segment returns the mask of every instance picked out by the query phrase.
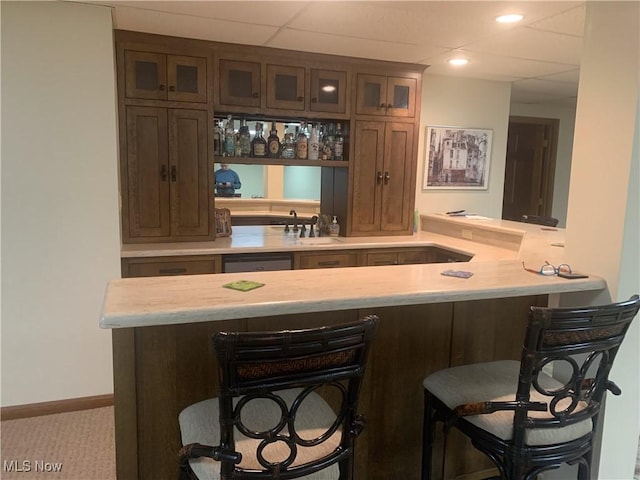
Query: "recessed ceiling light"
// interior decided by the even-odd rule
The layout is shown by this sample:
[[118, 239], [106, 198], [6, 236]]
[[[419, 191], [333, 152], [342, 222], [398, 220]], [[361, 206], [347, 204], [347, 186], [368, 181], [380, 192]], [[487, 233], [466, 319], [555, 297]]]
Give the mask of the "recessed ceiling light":
[[524, 16], [520, 14], [510, 14], [506, 15], [502, 15], [496, 18], [496, 21], [500, 23], [514, 23], [520, 21], [524, 18]]
[[460, 66], [465, 65], [469, 63], [469, 60], [465, 58], [454, 58], [449, 60], [448, 59], [448, 63], [455, 66]]

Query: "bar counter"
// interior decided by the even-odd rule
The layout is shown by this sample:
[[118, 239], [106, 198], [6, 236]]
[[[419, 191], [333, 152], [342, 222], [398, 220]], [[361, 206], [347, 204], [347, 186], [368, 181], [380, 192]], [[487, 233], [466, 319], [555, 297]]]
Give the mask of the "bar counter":
[[[492, 220], [454, 219], [435, 215], [422, 217], [422, 231], [410, 238], [342, 239], [334, 244], [295, 244], [293, 248], [337, 248], [408, 244], [444, 246], [474, 255], [469, 263], [378, 266], [329, 269], [118, 279], [108, 284], [99, 326], [113, 330], [117, 470], [119, 479], [176, 478], [177, 469], [176, 453], [180, 446], [177, 415], [185, 406], [215, 395], [217, 386], [215, 358], [209, 341], [214, 332], [224, 330], [251, 331], [309, 327], [352, 321], [375, 312], [381, 319], [371, 355], [361, 396], [360, 410], [369, 420], [356, 446], [356, 480], [419, 479], [422, 406], [422, 379], [433, 371], [453, 365], [510, 358], [519, 359], [529, 306], [548, 304], [549, 295], [606, 289], [606, 281], [591, 275], [585, 279], [571, 280], [524, 271], [522, 262], [536, 269], [546, 260], [558, 265], [562, 260], [563, 230], [543, 230], [538, 226]], [[489, 467], [456, 437], [449, 439], [447, 453], [443, 458], [446, 479], [476, 473]], [[135, 246], [136, 254], [194, 254], [184, 246]], [[265, 285], [246, 293], [222, 287], [235, 280], [254, 280]], [[440, 274], [449, 269], [472, 271], [472, 278], [447, 277]]]

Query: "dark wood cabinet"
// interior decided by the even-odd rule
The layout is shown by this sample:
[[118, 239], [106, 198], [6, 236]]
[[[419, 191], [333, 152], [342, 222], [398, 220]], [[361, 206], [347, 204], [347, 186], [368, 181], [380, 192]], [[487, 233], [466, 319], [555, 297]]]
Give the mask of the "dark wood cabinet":
[[463, 262], [467, 262], [471, 260], [472, 256], [461, 253], [456, 252], [449, 250], [442, 249], [437, 247], [432, 247], [430, 250], [430, 263], [448, 263]]
[[169, 55], [160, 53], [125, 50], [125, 90], [127, 98], [132, 98], [175, 101], [180, 102], [194, 102], [203, 103], [207, 102], [207, 58], [179, 55]]
[[313, 112], [328, 112], [345, 114], [347, 110], [347, 98], [348, 88], [346, 71], [339, 71], [311, 68], [310, 73], [310, 88], [309, 109]]
[[121, 262], [121, 272], [123, 278], [136, 277], [167, 276], [205, 274], [221, 273], [221, 255], [190, 255], [188, 256], [156, 257], [145, 257], [123, 258]]
[[383, 233], [390, 234], [411, 234], [412, 228], [415, 178], [414, 127], [412, 123], [356, 121], [354, 134], [355, 148], [355, 157], [351, 166], [353, 171], [352, 184], [352, 201], [350, 235]]
[[122, 196], [123, 242], [192, 240], [213, 238], [212, 215], [210, 211], [213, 207], [212, 166], [208, 161], [207, 124], [207, 112], [202, 110], [172, 109], [156, 107], [126, 106], [126, 149], [122, 157], [123, 187]]
[[305, 111], [305, 67], [268, 64], [267, 69], [266, 85], [267, 91], [266, 107], [269, 109], [280, 109]]
[[260, 107], [262, 99], [261, 80], [261, 63], [249, 61], [238, 61], [224, 58], [219, 60], [218, 69], [218, 83], [220, 103], [224, 105], [254, 107]]
[[419, 248], [384, 249], [369, 250], [365, 253], [364, 266], [370, 266], [397, 265], [420, 264], [430, 263], [430, 247], [423, 247]]
[[356, 109], [356, 113], [360, 115], [373, 115], [397, 117], [414, 117], [416, 112], [416, 104], [417, 78], [364, 74], [358, 74]]

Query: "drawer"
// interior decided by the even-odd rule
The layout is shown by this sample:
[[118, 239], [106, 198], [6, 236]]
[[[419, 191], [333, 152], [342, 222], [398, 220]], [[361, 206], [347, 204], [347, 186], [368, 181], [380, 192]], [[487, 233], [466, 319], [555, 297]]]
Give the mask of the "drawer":
[[164, 276], [185, 275], [206, 274], [219, 273], [221, 270], [221, 260], [219, 255], [208, 256], [163, 257], [129, 258], [122, 259], [122, 278], [135, 277], [141, 277]]
[[345, 251], [341, 252], [324, 252], [302, 253], [297, 253], [295, 257], [295, 269], [311, 269], [328, 268], [351, 267], [358, 266], [358, 257], [356, 252], [352, 251]]

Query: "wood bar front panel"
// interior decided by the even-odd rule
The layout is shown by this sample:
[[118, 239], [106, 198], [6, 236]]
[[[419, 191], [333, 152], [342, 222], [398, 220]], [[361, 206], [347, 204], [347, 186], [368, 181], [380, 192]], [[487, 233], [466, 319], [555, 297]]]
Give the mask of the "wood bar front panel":
[[[518, 297], [513, 298], [454, 303], [428, 304], [361, 310], [350, 310], [224, 321], [113, 330], [117, 473], [120, 480], [150, 480], [176, 478], [178, 469], [177, 455], [180, 445], [178, 414], [189, 405], [217, 395], [217, 366], [210, 338], [215, 331], [258, 331], [303, 328], [349, 322], [376, 313], [381, 320], [371, 353], [361, 395], [360, 412], [367, 417], [367, 426], [356, 444], [356, 480], [416, 480], [420, 479], [423, 406], [423, 380], [426, 375], [451, 365], [508, 358], [519, 358], [529, 306], [544, 304], [547, 297]], [[471, 454], [472, 448], [451, 437], [447, 447], [444, 479], [485, 469], [487, 464]]]

